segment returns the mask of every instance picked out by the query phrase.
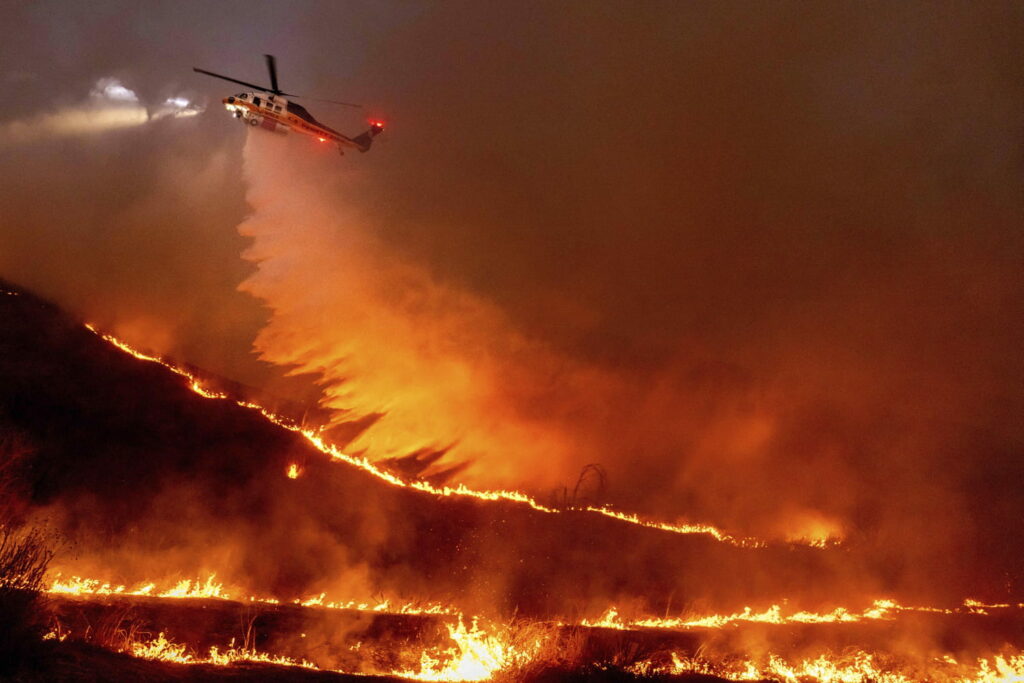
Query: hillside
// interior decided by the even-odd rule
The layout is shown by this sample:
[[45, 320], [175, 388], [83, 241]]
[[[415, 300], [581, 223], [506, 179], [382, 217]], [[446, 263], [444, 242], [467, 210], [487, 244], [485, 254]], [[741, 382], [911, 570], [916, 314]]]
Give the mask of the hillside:
[[[49, 303], [6, 285], [11, 294], [0, 297], [0, 418], [3, 428], [28, 443], [32, 452], [27, 497], [30, 509], [54, 526], [71, 550], [58, 555], [55, 566], [122, 583], [216, 574], [221, 581], [256, 594], [288, 599], [321, 592], [357, 598], [378, 594], [454, 604], [477, 613], [521, 613], [549, 616], [600, 611], [612, 601], [646, 605], [656, 613], [700, 595], [703, 605], [728, 608], [766, 594], [828, 593], [825, 552], [801, 547], [738, 548], [703, 534], [670, 534], [583, 512], [542, 513], [522, 504], [437, 496], [398, 487], [342, 462], [334, 462], [303, 437], [230, 400], [207, 399], [190, 390], [187, 381], [158, 364], [139, 360], [116, 348]], [[293, 463], [302, 474], [294, 480], [285, 475]]]

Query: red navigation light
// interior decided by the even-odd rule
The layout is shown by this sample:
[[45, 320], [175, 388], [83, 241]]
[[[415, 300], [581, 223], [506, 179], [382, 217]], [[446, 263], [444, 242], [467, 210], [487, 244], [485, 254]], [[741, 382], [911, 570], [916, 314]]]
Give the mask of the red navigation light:
[[369, 122], [370, 124], [373, 128], [382, 129], [384, 128], [384, 122], [379, 120], [370, 120]]

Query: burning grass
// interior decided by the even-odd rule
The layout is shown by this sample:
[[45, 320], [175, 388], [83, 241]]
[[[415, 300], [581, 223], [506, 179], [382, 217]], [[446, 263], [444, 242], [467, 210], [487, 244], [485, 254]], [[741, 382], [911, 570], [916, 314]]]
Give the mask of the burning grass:
[[951, 657], [939, 658], [924, 662], [874, 655], [860, 650], [838, 654], [826, 653], [816, 657], [799, 659], [785, 658], [774, 654], [758, 659], [730, 659], [715, 661], [699, 657], [691, 657], [672, 652], [662, 656], [660, 663], [645, 661], [632, 666], [629, 670], [640, 675], [660, 675], [704, 674], [732, 681], [770, 681], [782, 683], [918, 683], [925, 681], [940, 683], [1015, 683], [1024, 680], [1024, 654], [999, 654], [969, 662], [961, 663]]
[[[253, 614], [251, 604], [216, 598], [183, 598], [136, 595], [115, 589], [67, 598], [73, 609], [91, 610], [83, 623], [106, 624], [93, 642], [106, 642], [111, 649], [158, 661], [221, 667], [261, 663], [345, 674], [378, 675], [428, 681], [519, 681], [693, 679], [778, 681], [782, 683], [905, 683], [928, 680], [937, 683], [1009, 683], [1022, 680], [1020, 638], [1024, 617], [1018, 605], [984, 604], [972, 599], [957, 608], [907, 607], [888, 602], [857, 613], [847, 610], [820, 613], [748, 612], [763, 619], [731, 619], [706, 615], [690, 630], [629, 626], [610, 616], [605, 623], [578, 625], [522, 619], [500, 622], [454, 615], [402, 614], [391, 612], [366, 613], [332, 610], [318, 604], [261, 604]], [[200, 622], [213, 611], [224, 611], [223, 624], [247, 624], [241, 633], [221, 642], [200, 644], [203, 636], [219, 629]], [[298, 632], [329, 634], [335, 653], [347, 650], [347, 657], [316, 655], [313, 640], [295, 637]], [[902, 640], [913, 633], [931, 633], [949, 645], [946, 650], [912, 648]], [[944, 628], [948, 634], [975, 634], [976, 644], [956, 643], [940, 633]], [[981, 642], [995, 642], [1007, 638], [1004, 650], [986, 651]], [[198, 635], [182, 640], [174, 636], [190, 626]], [[253, 633], [279, 632], [259, 644]]]
[[[874, 587], [854, 591], [828, 573], [856, 551], [806, 537], [803, 546], [764, 543], [700, 524], [672, 524], [616, 511], [575, 495], [555, 508], [516, 491], [480, 491], [403, 478], [324, 442], [322, 435], [259, 405], [213, 389], [194, 373], [105, 337], [103, 341], [70, 321], [47, 337], [54, 316], [34, 309], [40, 317], [21, 334], [0, 334], [0, 341], [28, 356], [43, 338], [60, 340], [31, 358], [45, 373], [26, 371], [20, 362], [3, 365], [24, 424], [52, 437], [35, 492], [41, 502], [67, 507], [66, 529], [81, 530], [87, 555], [80, 566], [120, 581], [58, 577], [47, 584], [57, 618], [45, 646], [55, 648], [100, 647], [122, 655], [116, 666], [186, 667], [196, 676], [264, 666], [301, 675], [381, 675], [419, 680], [626, 680], [710, 676], [716, 679], [896, 683], [915, 680], [955, 683], [1021, 680], [1021, 620], [1017, 603], [971, 600], [953, 607], [908, 607], [894, 600], [872, 602], [870, 597], [837, 608], [829, 599], [873, 595]], [[351, 560], [372, 576], [324, 580]], [[338, 595], [422, 597], [425, 602], [339, 599]], [[112, 501], [99, 492], [126, 489], [111, 474], [125, 477], [131, 492]], [[210, 548], [228, 536], [227, 553]]]
[[[437, 486], [425, 480], [406, 480], [380, 467], [364, 458], [347, 454], [325, 439], [320, 430], [306, 428], [276, 414], [257, 403], [244, 400], [234, 400], [240, 406], [255, 411], [277, 426], [300, 434], [318, 450], [334, 459], [356, 467], [394, 486], [411, 489], [441, 497], [467, 497], [487, 501], [503, 501], [526, 505], [536, 511], [556, 515], [560, 510], [543, 505], [524, 492], [512, 490], [482, 491], [472, 489], [462, 484], [454, 486]], [[720, 542], [742, 547], [762, 547], [768, 544], [763, 540], [729, 534], [712, 525], [704, 523], [672, 523], [645, 519], [635, 514], [616, 511], [605, 506], [586, 506], [566, 509], [596, 514], [630, 524], [677, 534], [698, 534], [707, 535]], [[229, 394], [207, 388], [201, 379], [193, 373], [159, 357], [142, 352], [114, 336], [100, 332], [93, 325], [85, 327], [112, 345], [137, 359], [158, 364], [186, 379], [191, 390], [204, 398], [233, 400]], [[831, 536], [791, 539], [791, 543], [821, 548], [838, 543], [838, 539]], [[298, 465], [289, 464], [286, 476], [293, 479], [298, 477]]]
[[[414, 665], [372, 672], [378, 675], [420, 681], [528, 681], [689, 679], [739, 681], [771, 681], [779, 683], [912, 683], [923, 680], [938, 683], [1018, 683], [1024, 679], [1024, 654], [1014, 650], [961, 661], [951, 656], [927, 657], [871, 653], [855, 649], [838, 652], [827, 651], [811, 656], [786, 657], [772, 653], [758, 657], [660, 650], [634, 641], [622, 641], [595, 652], [585, 629], [565, 630], [550, 624], [526, 623], [506, 625], [467, 623], [461, 619], [448, 625], [449, 644], [432, 647], [410, 648], [404, 657], [417, 660]], [[250, 646], [236, 647], [233, 642], [226, 648], [211, 647], [203, 655], [161, 633], [149, 638], [136, 636], [114, 649], [145, 659], [180, 664], [228, 667], [249, 662], [314, 670], [318, 668], [309, 661], [260, 652]], [[335, 669], [338, 674], [367, 673]]]

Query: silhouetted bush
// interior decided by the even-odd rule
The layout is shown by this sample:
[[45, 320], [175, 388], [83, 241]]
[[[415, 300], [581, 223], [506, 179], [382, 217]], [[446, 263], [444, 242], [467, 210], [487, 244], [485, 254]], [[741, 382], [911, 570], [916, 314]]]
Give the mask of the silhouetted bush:
[[21, 471], [29, 450], [23, 439], [12, 433], [0, 431], [0, 672], [15, 669], [35, 652], [45, 632], [45, 618], [40, 599], [40, 591], [52, 553], [41, 530], [25, 526], [21, 517], [23, 504]]

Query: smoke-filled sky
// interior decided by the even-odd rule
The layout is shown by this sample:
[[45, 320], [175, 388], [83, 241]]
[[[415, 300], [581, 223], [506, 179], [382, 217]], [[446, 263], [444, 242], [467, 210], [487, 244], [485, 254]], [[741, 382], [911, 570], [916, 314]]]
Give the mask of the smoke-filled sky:
[[[359, 3], [7, 3], [0, 12], [0, 79], [9, 97], [0, 118], [0, 277], [22, 284], [137, 343], [277, 393], [323, 396], [350, 447], [377, 458], [446, 447], [445, 466], [464, 465], [455, 478], [486, 486], [571, 487], [584, 464], [600, 463], [608, 473], [607, 501], [779, 536], [835, 532], [879, 541], [927, 537], [929, 552], [1019, 519], [1024, 431], [1024, 60], [1024, 7], [1020, 3], [376, 2]], [[317, 117], [354, 136], [370, 114], [389, 123], [369, 154], [343, 156], [308, 139], [247, 132], [218, 103], [237, 87], [192, 73], [193, 65], [261, 83], [263, 53], [275, 53], [284, 90], [364, 103], [364, 113], [306, 102]], [[178, 98], [199, 113], [177, 116]]]

